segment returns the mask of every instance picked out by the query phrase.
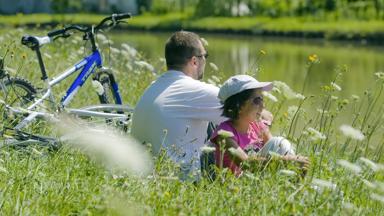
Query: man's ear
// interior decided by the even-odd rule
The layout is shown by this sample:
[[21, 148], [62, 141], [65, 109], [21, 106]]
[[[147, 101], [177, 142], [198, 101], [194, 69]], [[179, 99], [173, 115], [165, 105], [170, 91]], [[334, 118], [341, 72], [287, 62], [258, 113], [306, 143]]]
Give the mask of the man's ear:
[[193, 65], [197, 65], [197, 59], [194, 55], [191, 59]]

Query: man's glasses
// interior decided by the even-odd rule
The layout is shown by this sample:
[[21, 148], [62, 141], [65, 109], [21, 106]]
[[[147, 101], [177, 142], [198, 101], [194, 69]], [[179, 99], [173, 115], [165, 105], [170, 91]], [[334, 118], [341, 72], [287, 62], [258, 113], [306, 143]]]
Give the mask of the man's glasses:
[[263, 97], [259, 96], [252, 99], [253, 104], [257, 105], [261, 105], [263, 102]]
[[206, 53], [204, 54], [195, 56], [199, 58], [205, 57], [203, 58], [207, 59], [209, 55], [208, 53]]

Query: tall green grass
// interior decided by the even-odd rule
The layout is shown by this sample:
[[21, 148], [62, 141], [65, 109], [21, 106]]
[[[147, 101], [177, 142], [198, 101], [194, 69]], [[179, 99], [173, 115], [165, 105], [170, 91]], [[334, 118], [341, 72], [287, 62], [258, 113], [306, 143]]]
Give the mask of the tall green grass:
[[[281, 82], [275, 82], [276, 87], [266, 105], [275, 115], [273, 132], [287, 137], [296, 144], [297, 152], [308, 156], [312, 162], [309, 172], [304, 179], [299, 181], [294, 167], [271, 166], [264, 170], [253, 173], [245, 173], [241, 178], [235, 178], [226, 170], [220, 171], [217, 178], [213, 183], [204, 178], [198, 184], [177, 181], [177, 166], [166, 160], [154, 159], [156, 168], [151, 176], [143, 177], [135, 177], [111, 170], [91, 159], [80, 151], [65, 145], [59, 151], [51, 151], [41, 146], [32, 146], [22, 149], [0, 148], [0, 212], [5, 215], [26, 214], [37, 215], [66, 215], [70, 214], [121, 215], [134, 214], [157, 215], [161, 214], [174, 215], [267, 215], [271, 214], [326, 215], [350, 214], [355, 215], [383, 215], [384, 195], [384, 169], [382, 153], [384, 144], [383, 129], [383, 73], [376, 73], [374, 86], [368, 86], [363, 97], [351, 96], [342, 96], [343, 89], [339, 88], [343, 76], [348, 76], [346, 68], [340, 67], [337, 71], [332, 83], [320, 87], [317, 95], [306, 95], [306, 88], [301, 92], [296, 92]], [[98, 41], [104, 53], [105, 63], [113, 68], [120, 85], [124, 101], [134, 105], [146, 87], [165, 69], [163, 59], [151, 61], [152, 68], [145, 63], [142, 56], [126, 47], [99, 37]], [[1, 56], [9, 49], [6, 64], [12, 75], [26, 77], [38, 86], [42, 86], [38, 66], [32, 51], [20, 45], [19, 38], [27, 32], [23, 28], [0, 34]], [[79, 35], [63, 40], [59, 40], [42, 48], [48, 73], [51, 78], [70, 65], [74, 61], [84, 55], [84, 43]], [[71, 106], [76, 107], [98, 102], [97, 98], [88, 82], [79, 93]], [[54, 90], [60, 99], [69, 83], [67, 82]], [[316, 55], [308, 59], [308, 71], [317, 64]], [[50, 131], [49, 125], [33, 127], [33, 132]], [[348, 122], [339, 122], [346, 115], [350, 117]], [[45, 32], [28, 30], [28, 33], [45, 34]], [[211, 81], [220, 80], [220, 77], [209, 77]], [[362, 140], [360, 132], [365, 136]]]

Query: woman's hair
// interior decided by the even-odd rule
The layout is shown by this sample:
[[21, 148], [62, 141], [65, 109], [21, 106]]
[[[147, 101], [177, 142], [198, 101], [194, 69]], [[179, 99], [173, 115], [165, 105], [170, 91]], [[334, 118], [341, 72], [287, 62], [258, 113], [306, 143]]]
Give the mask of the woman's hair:
[[240, 109], [251, 96], [254, 90], [255, 89], [248, 89], [241, 92], [231, 96], [225, 100], [222, 109], [223, 111], [222, 116], [226, 117], [232, 120], [234, 120], [238, 119]]

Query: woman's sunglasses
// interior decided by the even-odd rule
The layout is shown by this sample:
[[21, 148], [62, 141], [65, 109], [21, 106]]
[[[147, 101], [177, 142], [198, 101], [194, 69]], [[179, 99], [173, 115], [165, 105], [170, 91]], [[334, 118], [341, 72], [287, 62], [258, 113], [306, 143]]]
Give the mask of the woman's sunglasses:
[[257, 105], [261, 105], [263, 102], [263, 97], [261, 96], [259, 96], [252, 99], [253, 104]]

